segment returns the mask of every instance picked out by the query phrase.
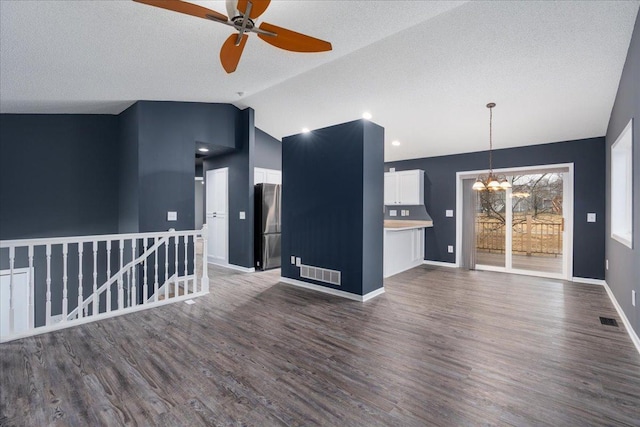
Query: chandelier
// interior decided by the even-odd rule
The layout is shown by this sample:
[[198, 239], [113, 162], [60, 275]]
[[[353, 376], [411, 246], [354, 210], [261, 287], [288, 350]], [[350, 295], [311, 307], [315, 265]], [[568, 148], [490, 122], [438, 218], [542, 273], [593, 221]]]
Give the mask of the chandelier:
[[472, 188], [478, 191], [488, 190], [492, 191], [505, 190], [512, 187], [512, 186], [504, 175], [497, 175], [493, 173], [492, 164], [492, 109], [497, 105], [494, 103], [489, 103], [485, 106], [490, 110], [489, 135], [489, 140], [490, 144], [489, 153], [489, 171], [488, 175], [482, 174], [478, 176]]

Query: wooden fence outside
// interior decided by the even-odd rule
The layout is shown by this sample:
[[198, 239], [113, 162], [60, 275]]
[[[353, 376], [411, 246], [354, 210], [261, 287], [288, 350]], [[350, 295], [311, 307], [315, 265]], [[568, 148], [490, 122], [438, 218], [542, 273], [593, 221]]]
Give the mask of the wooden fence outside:
[[[557, 256], [562, 254], [563, 244], [562, 238], [564, 226], [563, 219], [548, 221], [537, 220], [531, 215], [527, 215], [523, 218], [515, 218], [522, 220], [513, 224], [512, 233], [512, 250], [513, 254], [540, 255], [550, 255]], [[494, 253], [505, 253], [505, 225], [501, 222], [490, 218], [476, 217], [476, 249], [483, 252]]]

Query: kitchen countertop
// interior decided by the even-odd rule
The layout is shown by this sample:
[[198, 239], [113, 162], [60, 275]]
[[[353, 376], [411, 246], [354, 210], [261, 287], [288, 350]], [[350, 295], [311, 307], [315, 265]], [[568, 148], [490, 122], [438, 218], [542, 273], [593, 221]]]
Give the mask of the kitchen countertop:
[[384, 229], [391, 231], [398, 231], [411, 229], [433, 227], [433, 221], [417, 220], [384, 220]]

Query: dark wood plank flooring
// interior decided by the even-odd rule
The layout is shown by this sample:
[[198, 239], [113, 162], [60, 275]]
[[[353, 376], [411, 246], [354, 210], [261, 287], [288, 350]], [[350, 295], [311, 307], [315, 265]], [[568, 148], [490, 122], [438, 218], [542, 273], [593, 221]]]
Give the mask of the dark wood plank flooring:
[[[640, 425], [640, 359], [603, 287], [487, 272], [473, 272], [424, 266], [385, 280], [387, 293], [363, 304], [278, 283], [279, 271], [238, 275], [211, 268], [212, 293], [190, 305], [180, 303], [0, 345], [0, 425], [22, 426], [64, 425], [69, 426], [127, 425], [197, 426], [202, 425], [444, 426], [491, 425], [535, 426]], [[599, 316], [616, 318], [621, 327], [600, 325]]]

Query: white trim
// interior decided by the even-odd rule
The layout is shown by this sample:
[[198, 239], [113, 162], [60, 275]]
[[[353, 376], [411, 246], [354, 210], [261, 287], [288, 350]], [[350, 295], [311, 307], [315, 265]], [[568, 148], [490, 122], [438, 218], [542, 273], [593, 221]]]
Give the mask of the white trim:
[[552, 273], [532, 270], [514, 269], [513, 268], [508, 270], [506, 267], [486, 265], [480, 264], [476, 264], [476, 271], [488, 271], [505, 273], [510, 274], [520, 275], [544, 278], [560, 280], [571, 280], [566, 278], [563, 274], [559, 273]]
[[640, 339], [625, 314], [605, 280], [604, 282], [604, 287], [619, 315], [622, 320], [629, 335], [638, 352], [640, 353]]
[[247, 273], [251, 273], [255, 272], [255, 268], [249, 268], [232, 264], [226, 263], [221, 263], [215, 260], [214, 260], [209, 256], [208, 260], [208, 264], [212, 264], [219, 267], [225, 268], [242, 272]]
[[458, 268], [458, 265], [455, 263], [436, 261], [426, 260], [423, 260], [422, 263], [424, 265], [438, 266], [442, 267], [453, 268]]
[[[566, 280], [571, 280], [573, 269], [573, 228], [575, 197], [574, 192], [574, 163], [562, 163], [558, 164], [538, 165], [495, 169], [495, 173], [508, 174], [520, 172], [553, 170], [566, 169], [563, 189], [565, 228], [563, 239], [563, 274], [546, 274], [542, 272], [510, 269], [508, 272], [505, 267], [480, 266], [479, 270], [494, 271]], [[479, 174], [488, 173], [488, 170], [476, 170], [472, 171], [456, 171], [456, 213], [456, 237], [455, 266], [459, 267], [461, 262], [463, 205], [462, 184], [463, 179], [475, 178]], [[569, 193], [571, 199], [569, 204]]]
[[572, 282], [577, 283], [596, 285], [605, 286], [606, 284], [605, 280], [599, 279], [587, 278], [581, 277], [577, 277], [573, 276], [571, 280]]
[[379, 288], [365, 295], [359, 295], [314, 284], [286, 277], [280, 277], [279, 282], [315, 291], [341, 297], [355, 301], [364, 302], [384, 293], [385, 291], [384, 287]]

